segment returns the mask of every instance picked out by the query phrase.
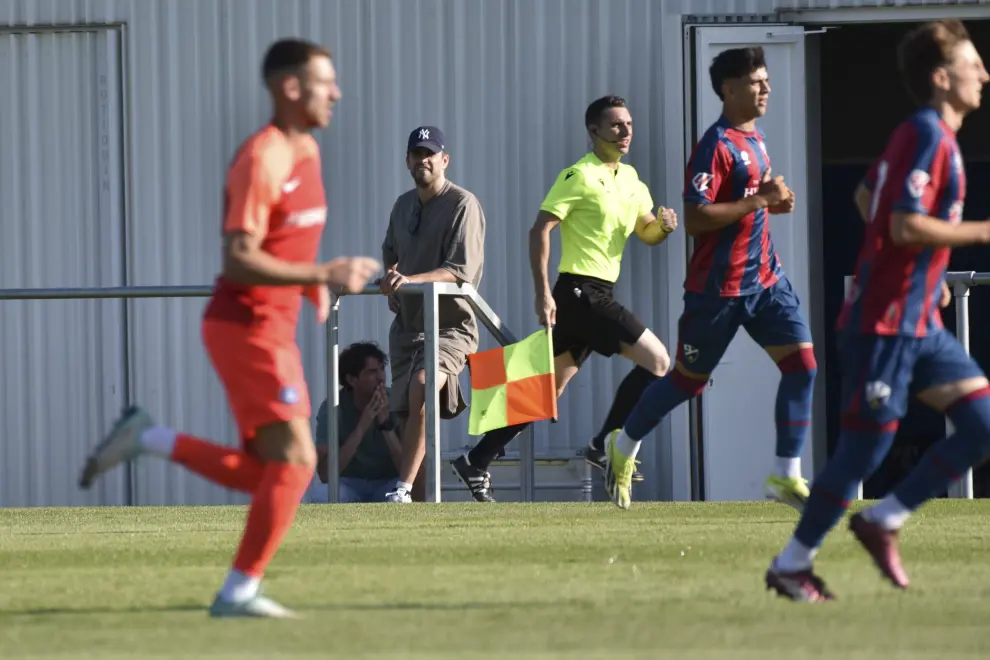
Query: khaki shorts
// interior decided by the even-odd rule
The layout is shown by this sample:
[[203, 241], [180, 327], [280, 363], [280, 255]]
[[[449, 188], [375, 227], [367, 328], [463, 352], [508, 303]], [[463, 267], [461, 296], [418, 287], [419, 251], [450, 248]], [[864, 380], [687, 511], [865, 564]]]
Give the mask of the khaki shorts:
[[[417, 372], [425, 369], [425, 346], [420, 343], [411, 347], [398, 347], [394, 345], [390, 347], [390, 359], [392, 380], [390, 402], [391, 412], [401, 415], [407, 415], [409, 410], [409, 386], [412, 376]], [[450, 348], [442, 340], [438, 347], [438, 361], [441, 372], [447, 375], [439, 396], [439, 412], [441, 419], [453, 419], [466, 409], [467, 405], [462, 394], [458, 376], [466, 365], [467, 355]]]

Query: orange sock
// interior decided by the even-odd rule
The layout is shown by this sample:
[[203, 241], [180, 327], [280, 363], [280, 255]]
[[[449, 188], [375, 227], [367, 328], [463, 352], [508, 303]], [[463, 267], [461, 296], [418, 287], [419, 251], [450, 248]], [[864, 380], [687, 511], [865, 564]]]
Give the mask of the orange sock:
[[262, 479], [264, 466], [259, 460], [243, 451], [205, 441], [182, 433], [176, 435], [175, 445], [171, 457], [172, 461], [213, 482], [229, 489], [250, 493], [254, 493]]
[[280, 462], [267, 462], [264, 467], [262, 480], [255, 491], [251, 504], [244, 535], [234, 561], [234, 568], [242, 573], [252, 577], [260, 578], [290, 528], [301, 500], [311, 482], [314, 471], [311, 467]]

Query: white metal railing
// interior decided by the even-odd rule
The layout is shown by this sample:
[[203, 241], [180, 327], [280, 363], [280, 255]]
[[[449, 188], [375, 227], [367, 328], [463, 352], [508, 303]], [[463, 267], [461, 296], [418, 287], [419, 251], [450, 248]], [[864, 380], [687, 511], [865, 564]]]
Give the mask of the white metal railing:
[[[424, 320], [426, 376], [426, 459], [427, 471], [426, 500], [440, 502], [440, 470], [441, 460], [439, 424], [439, 394], [436, 384], [438, 365], [437, 340], [439, 333], [437, 312], [440, 296], [462, 296], [469, 302], [477, 317], [502, 346], [517, 341], [490, 307], [470, 284], [430, 283], [403, 286], [397, 295], [421, 295], [424, 299]], [[126, 286], [109, 287], [0, 289], [0, 300], [73, 300], [210, 297], [214, 289], [209, 286]], [[339, 432], [337, 422], [339, 399], [339, 381], [338, 366], [339, 336], [338, 329], [340, 297], [333, 296], [330, 317], [327, 323], [327, 353], [328, 441], [328, 495], [331, 502], [339, 502]], [[535, 459], [531, 425], [519, 439], [520, 496], [523, 501], [533, 501], [535, 489]], [[127, 492], [133, 495], [133, 475], [129, 467], [125, 476]], [[379, 287], [368, 287], [356, 295], [382, 295]]]
[[[437, 341], [439, 336], [438, 309], [440, 296], [460, 296], [468, 301], [479, 320], [502, 346], [518, 341], [490, 307], [470, 284], [438, 283], [405, 285], [397, 291], [396, 295], [422, 295], [424, 302], [424, 356], [426, 380], [426, 455], [424, 461], [426, 468], [425, 500], [429, 502], [441, 502], [441, 478], [440, 473], [442, 457], [440, 441], [439, 391], [435, 382], [439, 371]], [[339, 375], [338, 371], [339, 337], [338, 328], [341, 298], [356, 295], [383, 296], [378, 287], [368, 287], [361, 293], [333, 297], [327, 328], [328, 361], [327, 376], [328, 417], [327, 421], [328, 475], [327, 485], [329, 502], [339, 502], [339, 432], [337, 419], [339, 408]], [[520, 493], [522, 501], [534, 501], [535, 466], [532, 425], [520, 437]]]
[[[956, 330], [956, 337], [966, 352], [970, 353], [969, 326], [969, 295], [971, 287], [990, 284], [990, 273], [980, 273], [972, 271], [959, 271], [946, 273], [946, 281], [951, 287], [955, 304]], [[973, 472], [970, 468], [963, 476], [950, 486], [948, 493], [950, 497], [973, 499]], [[845, 297], [848, 296], [853, 280], [853, 276], [846, 276], [844, 281]], [[946, 417], [946, 430], [947, 436], [953, 432], [953, 427], [950, 420]], [[858, 486], [857, 499], [863, 499], [863, 483]]]

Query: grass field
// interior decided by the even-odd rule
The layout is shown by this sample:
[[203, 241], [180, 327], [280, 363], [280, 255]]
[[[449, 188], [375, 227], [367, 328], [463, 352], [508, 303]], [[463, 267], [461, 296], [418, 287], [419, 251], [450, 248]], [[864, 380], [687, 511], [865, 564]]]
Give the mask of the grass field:
[[239, 537], [244, 509], [227, 507], [0, 510], [0, 657], [187, 658], [369, 657], [410, 658], [775, 658], [983, 658], [990, 649], [990, 501], [942, 501], [925, 509], [902, 535], [912, 588], [899, 594], [882, 581], [842, 524], [824, 546], [817, 566], [840, 600], [822, 605], [798, 605], [775, 597], [763, 587], [763, 570], [794, 529], [795, 512], [776, 504], [636, 504], [625, 513], [607, 504], [387, 505], [307, 505], [268, 574], [266, 593], [306, 615], [304, 621], [210, 620], [205, 613]]

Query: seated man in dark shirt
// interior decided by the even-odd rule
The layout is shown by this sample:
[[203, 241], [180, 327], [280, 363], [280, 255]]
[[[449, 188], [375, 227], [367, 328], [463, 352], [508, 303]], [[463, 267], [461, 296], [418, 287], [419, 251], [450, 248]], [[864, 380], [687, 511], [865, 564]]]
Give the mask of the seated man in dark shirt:
[[[389, 415], [388, 390], [385, 386], [385, 367], [389, 361], [386, 355], [375, 343], [359, 342], [349, 346], [340, 354], [339, 365], [341, 388], [339, 395], [338, 423], [340, 448], [339, 455], [340, 476], [339, 499], [341, 503], [374, 502], [385, 503], [385, 493], [395, 489], [402, 449], [393, 421]], [[318, 456], [317, 474], [323, 485], [328, 481], [328, 454], [326, 442], [328, 416], [326, 399], [318, 410], [315, 440]], [[310, 502], [328, 502], [326, 487], [316, 484], [311, 489]]]

